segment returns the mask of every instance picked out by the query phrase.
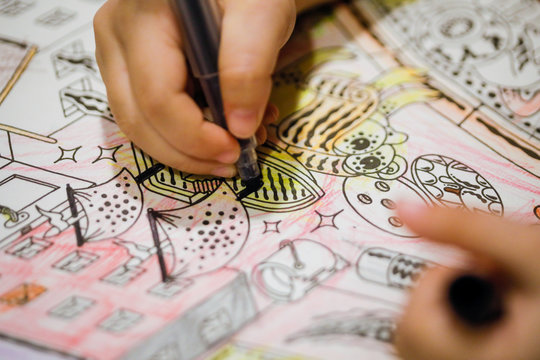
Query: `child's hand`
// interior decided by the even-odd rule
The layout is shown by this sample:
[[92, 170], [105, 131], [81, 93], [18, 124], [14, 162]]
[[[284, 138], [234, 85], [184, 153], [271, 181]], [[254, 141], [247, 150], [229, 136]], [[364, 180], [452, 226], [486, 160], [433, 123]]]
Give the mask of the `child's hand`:
[[240, 151], [238, 143], [232, 135], [241, 138], [248, 138], [256, 132], [259, 142], [263, 142], [267, 134], [263, 124], [273, 121], [277, 116], [277, 108], [267, 105], [272, 83], [271, 76], [280, 49], [288, 39], [293, 29], [296, 15], [295, 0], [222, 0], [220, 4], [223, 10], [222, 34], [219, 61], [222, 95], [230, 133], [218, 126], [203, 120], [203, 114], [188, 93], [190, 82], [185, 58], [182, 52], [182, 42], [174, 12], [167, 0], [108, 0], [97, 13], [94, 20], [96, 43], [96, 56], [107, 91], [111, 109], [118, 125], [133, 142], [158, 161], [187, 172], [232, 177], [236, 171], [234, 166]]
[[450, 283], [459, 273], [447, 268], [438, 268], [427, 273], [413, 292], [409, 304], [399, 325], [396, 343], [399, 352], [405, 359], [424, 360], [465, 359], [484, 360], [513, 359], [517, 360], [540, 359], [539, 335], [540, 331], [540, 228], [536, 226], [519, 225], [500, 218], [440, 208], [430, 209], [401, 207], [400, 216], [412, 231], [424, 237], [441, 243], [456, 245], [470, 250], [485, 267], [494, 268], [507, 277], [508, 289], [504, 296], [505, 313], [500, 321], [488, 326], [475, 328], [467, 326], [454, 315], [447, 301], [447, 290]]

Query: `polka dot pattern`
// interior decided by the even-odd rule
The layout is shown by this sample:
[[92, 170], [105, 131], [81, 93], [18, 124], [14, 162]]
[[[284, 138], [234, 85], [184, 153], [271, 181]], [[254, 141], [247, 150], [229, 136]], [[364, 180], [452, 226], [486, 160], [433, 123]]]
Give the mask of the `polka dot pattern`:
[[174, 271], [181, 272], [183, 277], [190, 277], [213, 271], [222, 267], [237, 255], [247, 239], [249, 228], [248, 218], [245, 209], [241, 203], [237, 201], [234, 193], [224, 182], [212, 195], [200, 203], [190, 207], [159, 212], [167, 221], [164, 228], [175, 247], [176, 262]]

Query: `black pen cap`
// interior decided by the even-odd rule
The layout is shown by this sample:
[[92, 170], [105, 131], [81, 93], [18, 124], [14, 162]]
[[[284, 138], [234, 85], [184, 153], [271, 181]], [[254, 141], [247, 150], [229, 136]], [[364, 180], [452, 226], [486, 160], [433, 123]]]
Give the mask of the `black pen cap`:
[[472, 274], [465, 274], [456, 278], [450, 285], [448, 289], [448, 299], [451, 307], [456, 315], [467, 324], [475, 326], [490, 324], [500, 319], [503, 315], [503, 304], [501, 291], [497, 285], [491, 280], [487, 278]]

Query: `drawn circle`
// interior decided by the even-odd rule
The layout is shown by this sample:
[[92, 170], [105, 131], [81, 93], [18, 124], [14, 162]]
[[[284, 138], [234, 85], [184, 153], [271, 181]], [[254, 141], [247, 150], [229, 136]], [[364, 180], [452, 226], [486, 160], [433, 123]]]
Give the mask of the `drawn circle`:
[[504, 211], [502, 201], [498, 193], [486, 179], [469, 166], [451, 158], [446, 156], [433, 154], [429, 154], [421, 156], [414, 160], [411, 166], [411, 173], [416, 184], [421, 187], [424, 191], [432, 200], [449, 207], [463, 207], [469, 210], [490, 213], [494, 215], [502, 216]]
[[362, 203], [368, 205], [372, 203], [372, 201], [371, 197], [367, 194], [362, 193], [357, 195], [358, 200]]
[[295, 284], [293, 280], [295, 272], [287, 266], [279, 263], [272, 263], [262, 262], [253, 271], [252, 277], [258, 288], [265, 294], [274, 299], [284, 301], [289, 301], [294, 293]]
[[388, 192], [390, 189], [390, 185], [389, 187], [388, 183], [382, 181], [378, 181], [375, 183], [375, 187], [380, 191], [384, 192]]
[[388, 218], [388, 222], [394, 227], [398, 228], [403, 226], [403, 223], [401, 219], [396, 216], [392, 216]]
[[[381, 230], [397, 236], [406, 237], [418, 237], [406, 228], [400, 218], [395, 215], [395, 206], [397, 199], [401, 197], [414, 198], [424, 202], [426, 206], [429, 205], [426, 200], [426, 196], [422, 194], [420, 190], [409, 182], [398, 180], [385, 180], [363, 177], [352, 177], [346, 179], [343, 185], [343, 192], [347, 201], [354, 211], [365, 221]], [[379, 190], [376, 186], [390, 189], [385, 192]], [[386, 183], [387, 187], [381, 184]]]
[[390, 199], [385, 198], [381, 200], [381, 204], [386, 208], [392, 210], [397, 208], [397, 207], [394, 201]]
[[540, 205], [537, 205], [534, 209], [533, 211], [535, 216], [540, 220]]
[[509, 47], [511, 34], [510, 26], [501, 16], [491, 9], [480, 5], [476, 6], [468, 3], [454, 3], [445, 3], [435, 6], [434, 10], [425, 14], [424, 21], [417, 22], [416, 39], [418, 46], [428, 53], [431, 58], [435, 58], [439, 61], [449, 62], [455, 64], [466, 62], [477, 62], [496, 57]]
[[18, 213], [17, 212], [18, 218], [16, 222], [14, 222], [10, 219], [7, 220], [4, 224], [5, 227], [8, 228], [12, 228], [17, 226], [29, 219], [29, 214], [26, 212], [22, 211]]

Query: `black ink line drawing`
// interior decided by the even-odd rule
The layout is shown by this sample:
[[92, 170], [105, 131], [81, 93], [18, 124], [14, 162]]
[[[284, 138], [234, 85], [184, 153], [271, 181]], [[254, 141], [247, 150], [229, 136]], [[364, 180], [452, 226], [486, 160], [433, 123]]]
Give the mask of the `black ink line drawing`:
[[[175, 359], [193, 359], [217, 344], [231, 337], [242, 327], [255, 318], [257, 310], [245, 273], [239, 273], [235, 278], [207, 298], [173, 321], [163, 330], [150, 337], [147, 342], [136, 347], [126, 354], [126, 358], [137, 357], [147, 359], [163, 348], [174, 347], [179, 351]], [[172, 284], [168, 282], [161, 286]]]
[[310, 291], [338, 272], [350, 265], [346, 260], [321, 243], [307, 239], [283, 240], [279, 246], [279, 250], [253, 268], [252, 275], [252, 280], [260, 291], [275, 300], [283, 302], [289, 302], [301, 299]]
[[279, 226], [279, 225], [281, 222], [281, 220], [275, 221], [277, 222], [272, 222], [264, 220], [263, 221], [265, 227], [263, 231], [263, 234], [272, 232], [279, 233], [280, 233]]
[[370, 247], [363, 252], [359, 257], [356, 264], [356, 270], [359, 277], [368, 281], [391, 287], [402, 288], [408, 288], [414, 285], [418, 280], [422, 273], [431, 267], [435, 266], [434, 263], [418, 257], [401, 253], [387, 249], [378, 247]]
[[540, 32], [537, 24], [540, 10], [535, 4], [520, 0], [511, 0], [497, 3], [491, 1], [474, 3], [462, 1], [432, 2], [422, 1], [393, 9], [391, 14], [385, 14], [385, 24], [397, 32], [402, 51], [415, 53], [431, 67], [441, 72], [451, 81], [456, 83], [471, 97], [476, 98], [501, 116], [511, 130], [518, 134], [523, 133], [522, 137], [540, 140], [540, 132], [537, 125], [540, 118], [540, 99], [537, 94], [540, 89], [540, 64], [539, 57]]
[[79, 272], [86, 268], [99, 259], [99, 255], [86, 251], [76, 250], [53, 264], [53, 268], [74, 274]]
[[388, 180], [359, 178], [347, 178], [343, 185], [343, 191], [348, 202], [351, 206], [360, 216], [373, 225], [382, 230], [398, 236], [407, 237], [417, 237], [408, 231], [401, 220], [395, 215], [396, 201], [406, 193], [429, 205], [440, 205], [465, 209], [471, 211], [479, 211], [495, 215], [502, 216], [504, 209], [499, 195], [490, 183], [476, 171], [464, 164], [447, 156], [432, 154], [426, 154], [415, 159], [411, 166], [412, 181], [403, 175], [395, 180]]
[[143, 205], [143, 197], [141, 189], [130, 172], [124, 168], [116, 175], [104, 183], [86, 188], [73, 190], [73, 195], [77, 205], [81, 208], [76, 217], [67, 217], [62, 212], [39, 210], [43, 215], [47, 217], [51, 225], [50, 234], [48, 231], [47, 236], [53, 236], [65, 230], [79, 221], [84, 242], [92, 242], [110, 239], [120, 235], [126, 231], [137, 221], [141, 214]]
[[99, 70], [93, 54], [85, 50], [82, 40], [76, 40], [60, 49], [51, 56], [53, 66], [55, 70], [56, 77], [60, 79], [74, 72], [83, 72], [95, 76], [99, 76]]
[[128, 331], [138, 324], [144, 319], [144, 315], [134, 311], [127, 309], [119, 309], [114, 312], [108, 317], [98, 324], [98, 328], [104, 331], [115, 333], [124, 333]]
[[72, 320], [80, 315], [89, 309], [96, 304], [95, 300], [86, 297], [74, 295], [64, 300], [49, 311], [48, 315], [55, 318], [66, 320]]
[[35, 4], [35, 0], [0, 0], [0, 15], [13, 17], [22, 14], [32, 8]]
[[98, 146], [100, 153], [98, 156], [92, 163], [95, 163], [101, 160], [111, 160], [111, 161], [116, 163], [117, 161], [115, 156], [117, 151], [121, 148], [122, 148], [123, 144], [119, 144], [119, 145], [106, 148], [99, 145]]
[[57, 7], [43, 14], [36, 18], [35, 23], [47, 27], [58, 27], [63, 25], [69, 22], [75, 18], [77, 14], [76, 12], [70, 9], [63, 7]]
[[397, 180], [385, 180], [362, 177], [348, 178], [343, 184], [343, 192], [347, 201], [354, 211], [369, 223], [382, 230], [391, 234], [403, 237], [417, 237], [406, 228], [401, 220], [395, 213], [396, 203], [400, 197], [407, 195], [418, 198], [418, 202], [423, 200], [427, 204], [432, 204], [425, 197], [415, 184], [411, 184], [402, 177]]
[[[266, 142], [257, 149], [264, 185], [261, 189], [241, 200], [246, 207], [271, 212], [288, 212], [298, 210], [309, 206], [321, 198], [324, 194], [313, 177], [302, 164], [280, 147], [270, 142]], [[185, 203], [192, 204], [197, 202], [213, 193], [222, 183], [224, 179], [189, 174], [167, 167], [163, 169], [156, 168], [157, 173], [147, 172], [158, 164], [140, 150], [132, 147], [140, 175], [145, 174], [149, 175], [144, 186], [153, 192], [176, 199]], [[236, 194], [243, 190], [240, 178], [237, 177], [226, 181]]]
[[150, 191], [189, 204], [197, 203], [215, 191], [221, 184], [223, 180], [216, 178], [208, 178], [201, 176], [189, 174], [179, 171], [168, 166], [162, 169], [160, 164], [156, 162], [141, 150], [137, 148], [132, 144], [133, 155], [136, 162], [139, 173], [137, 177], [139, 183], [144, 182], [144, 187]]
[[186, 291], [192, 284], [193, 286], [194, 281], [190, 279], [176, 278], [168, 278], [168, 281], [164, 282], [162, 281], [148, 290], [149, 294], [160, 297], [165, 299], [169, 299], [181, 293]]
[[7, 254], [23, 259], [27, 260], [32, 259], [36, 256], [42, 253], [49, 248], [53, 243], [49, 241], [41, 239], [37, 239], [32, 237], [29, 237], [21, 241], [17, 242], [5, 250]]
[[495, 215], [502, 216], [504, 211], [502, 202], [500, 196], [487, 180], [474, 170], [468, 166], [458, 161], [446, 156], [440, 155], [428, 154], [421, 156], [413, 161], [411, 168], [411, 172], [415, 182], [433, 202], [452, 207], [462, 207], [471, 211], [479, 211]]
[[[242, 200], [246, 207], [271, 212], [286, 212], [295, 211], [310, 206], [324, 196], [324, 192], [317, 184], [315, 179], [303, 165], [286, 151], [270, 141], [268, 141], [257, 148], [258, 159], [264, 184], [262, 188], [246, 197]], [[228, 181], [234, 191], [237, 195], [243, 188], [240, 178], [237, 177]]]
[[534, 207], [533, 212], [537, 219], [540, 220], [540, 205], [538, 205]]
[[100, 280], [107, 283], [117, 286], [122, 287], [127, 285], [141, 275], [146, 272], [145, 268], [133, 265], [126, 264], [122, 264], [116, 268], [108, 274], [102, 277]]
[[155, 352], [149, 359], [150, 360], [172, 360], [181, 359], [180, 351], [175, 343], [171, 343], [166, 345]]
[[305, 341], [318, 341], [322, 340], [336, 342], [352, 341], [354, 344], [362, 341], [370, 340], [386, 344], [392, 344], [396, 328], [396, 314], [386, 310], [374, 310], [370, 311], [355, 309], [351, 309], [350, 311], [318, 317], [314, 319], [312, 324], [307, 328], [299, 331], [289, 336], [286, 341], [288, 342]]
[[[397, 147], [408, 139], [407, 135], [396, 130], [389, 125], [389, 117], [407, 105], [437, 98], [440, 93], [427, 87], [425, 75], [417, 70], [409, 68], [396, 68], [380, 76], [368, 85], [355, 78], [317, 72], [317, 68], [332, 59], [353, 59], [357, 56], [348, 48], [332, 47], [317, 50], [279, 71], [276, 75], [275, 87], [280, 101], [287, 103], [287, 97], [297, 98], [293, 94], [298, 92], [298, 88], [303, 89], [302, 97], [311, 100], [302, 102], [308, 104], [300, 107], [296, 104], [283, 112], [287, 115], [278, 125], [277, 134], [280, 140], [288, 145], [286, 150], [310, 170], [330, 175], [350, 177], [362, 175], [385, 179], [394, 179], [403, 174], [406, 168], [406, 161], [398, 154]], [[297, 79], [293, 85], [285, 79], [292, 76]]]
[[336, 217], [342, 212], [343, 212], [343, 209], [335, 213], [330, 215], [324, 215], [319, 212], [319, 211], [315, 210], [315, 213], [319, 216], [319, 220], [318, 225], [310, 232], [313, 232], [320, 229], [320, 228], [327, 227], [331, 227], [336, 229], [340, 229], [336, 226], [335, 221]]
[[68, 183], [66, 187], [67, 198], [69, 205], [71, 216], [76, 219], [73, 223], [74, 228], [76, 237], [77, 244], [78, 248], [84, 244], [84, 240], [81, 229], [80, 222], [78, 218], [78, 211], [76, 201], [74, 195], [74, 191]]
[[[164, 279], [174, 278], [188, 279], [220, 269], [233, 259], [240, 252], [248, 238], [249, 230], [249, 219], [245, 208], [242, 203], [236, 200], [236, 194], [223, 182], [216, 191], [202, 201], [194, 205], [176, 209], [166, 210], [150, 210], [148, 214], [150, 224], [154, 223], [155, 227], [151, 228], [154, 244], [159, 244], [161, 252], [155, 246], [160, 263], [160, 270]], [[170, 259], [168, 265], [166, 259]]]
[[100, 91], [103, 86], [98, 80], [90, 76], [86, 76], [61, 89], [59, 94], [64, 114], [65, 117], [74, 118], [75, 121], [86, 115], [96, 116], [114, 122], [114, 118], [109, 106], [106, 94]]
[[166, 166], [162, 164], [158, 163], [156, 163], [146, 170], [141, 173], [135, 177], [135, 179], [138, 184], [142, 184], [142, 183], [166, 168]]
[[29, 220], [28, 208], [58, 189], [58, 186], [39, 180], [15, 174], [0, 181], [0, 209], [3, 214], [7, 215], [7, 219], [0, 227], [11, 228], [21, 225]]
[[1, 206], [0, 204], [0, 214], [6, 216], [8, 221], [15, 222], [17, 222], [19, 217], [18, 213], [15, 211], [6, 206]]
[[166, 282], [169, 278], [162, 249], [156, 224], [156, 218], [160, 216], [151, 208], [148, 208], [147, 216], [152, 236], [154, 245], [156, 250], [156, 254], [158, 258], [158, 264], [159, 264], [162, 282]]
[[58, 146], [58, 147], [61, 152], [61, 153], [58, 159], [53, 162], [55, 163], [59, 163], [57, 162], [68, 160], [77, 163], [76, 156], [77, 151], [83, 146], [79, 146], [75, 148], [71, 149], [65, 149], [60, 146]]
[[[2, 66], [0, 69], [0, 104], [1, 104], [23, 72], [26, 68], [30, 61], [37, 51], [37, 47], [36, 46], [0, 37], [0, 62]], [[0, 3], [0, 14], [2, 14], [2, 3]]]

